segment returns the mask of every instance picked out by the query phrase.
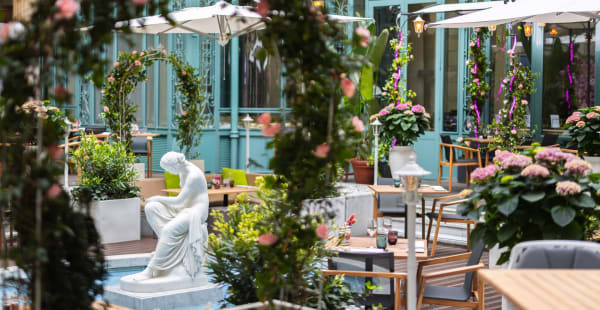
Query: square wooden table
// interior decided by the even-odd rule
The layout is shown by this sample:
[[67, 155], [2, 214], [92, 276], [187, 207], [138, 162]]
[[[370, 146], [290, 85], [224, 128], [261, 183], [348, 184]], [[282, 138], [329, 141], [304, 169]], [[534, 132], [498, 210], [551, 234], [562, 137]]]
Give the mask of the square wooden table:
[[[236, 186], [232, 187], [222, 187], [218, 189], [208, 189], [208, 195], [223, 195], [225, 204], [228, 204], [228, 195], [231, 194], [249, 193], [256, 192], [259, 188], [247, 187]], [[180, 187], [176, 189], [165, 189], [161, 190], [162, 192], [169, 193], [179, 194], [181, 191]]]
[[492, 138], [483, 138], [467, 137], [462, 138], [467, 141], [469, 141], [482, 144], [486, 143], [490, 143], [494, 142], [494, 139]]
[[478, 278], [481, 286], [485, 283], [489, 284], [519, 308], [524, 310], [555, 309], [600, 309], [600, 295], [598, 291], [600, 284], [600, 270], [554, 269], [513, 269], [509, 270], [503, 269], [482, 269], [477, 271]]
[[[373, 204], [373, 218], [375, 219], [382, 216], [382, 213], [378, 209], [378, 194], [401, 194], [405, 192], [404, 187], [395, 187], [391, 185], [368, 185], [372, 193], [374, 201]], [[418, 190], [418, 193], [422, 195], [430, 195], [447, 194], [451, 192], [440, 186], [421, 185]], [[426, 235], [425, 234], [425, 202], [423, 199], [422, 202], [421, 214], [422, 220], [422, 236]], [[407, 213], [405, 211], [405, 221], [406, 224], [406, 215]], [[408, 226], [405, 224], [405, 229]], [[405, 237], [406, 235], [406, 229], [405, 230]]]
[[[332, 247], [336, 250], [342, 252], [346, 251], [361, 250], [376, 250], [376, 237], [351, 237], [348, 243], [345, 243], [338, 247]], [[394, 258], [399, 259], [406, 259], [408, 256], [408, 240], [404, 239], [398, 238], [396, 245], [388, 245], [386, 249], [388, 251], [392, 251], [394, 254]], [[425, 259], [428, 257], [427, 242], [426, 240], [417, 239], [415, 242], [420, 243], [422, 242], [424, 246], [424, 252], [417, 252], [416, 255], [417, 259]]]

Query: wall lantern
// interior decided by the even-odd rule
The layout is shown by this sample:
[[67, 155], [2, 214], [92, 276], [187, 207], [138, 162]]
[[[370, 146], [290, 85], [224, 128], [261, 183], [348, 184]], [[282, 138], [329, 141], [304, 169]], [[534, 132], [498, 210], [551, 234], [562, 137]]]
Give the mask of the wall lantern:
[[555, 37], [558, 35], [558, 31], [556, 27], [552, 27], [550, 31], [550, 36]]
[[524, 25], [524, 32], [526, 37], [531, 37], [532, 35], [533, 28], [532, 24], [529, 23]]
[[324, 7], [324, 1], [322, 0], [313, 0], [312, 3], [313, 6], [316, 7]]
[[418, 16], [417, 16], [413, 22], [414, 26], [414, 29], [417, 34], [418, 38], [422, 34], [424, 30], [425, 22], [421, 17], [420, 15]]
[[491, 25], [489, 26], [488, 27], [489, 31], [493, 33], [496, 31], [497, 27], [496, 25]]

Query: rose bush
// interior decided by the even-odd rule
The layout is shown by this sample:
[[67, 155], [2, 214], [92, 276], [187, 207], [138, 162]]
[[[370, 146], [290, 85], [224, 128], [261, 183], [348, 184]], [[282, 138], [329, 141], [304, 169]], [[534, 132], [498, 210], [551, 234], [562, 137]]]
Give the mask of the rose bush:
[[599, 212], [597, 206], [599, 201], [598, 192], [600, 188], [600, 175], [589, 175], [591, 168], [588, 163], [574, 155], [561, 152], [559, 148], [549, 148], [535, 147], [522, 154], [517, 154], [506, 151], [497, 151], [493, 164], [475, 170], [472, 174], [472, 180], [475, 185], [468, 201], [460, 206], [457, 212], [477, 221], [483, 218], [473, 231], [471, 237], [472, 241], [483, 240], [489, 249], [496, 245], [509, 248], [500, 257], [498, 264], [507, 261], [512, 247], [521, 242], [529, 240], [556, 239], [586, 239], [592, 232]]
[[567, 145], [568, 148], [577, 149], [582, 156], [585, 152], [589, 156], [600, 156], [600, 143], [598, 131], [600, 131], [600, 107], [591, 107], [589, 108], [584, 108], [574, 112], [566, 121], [564, 127], [571, 138]]

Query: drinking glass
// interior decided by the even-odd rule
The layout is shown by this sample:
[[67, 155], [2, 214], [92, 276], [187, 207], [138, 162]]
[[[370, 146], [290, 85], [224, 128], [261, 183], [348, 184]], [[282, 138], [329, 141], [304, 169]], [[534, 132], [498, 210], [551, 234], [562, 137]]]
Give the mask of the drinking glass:
[[394, 230], [389, 230], [387, 238], [390, 245], [394, 245], [397, 243], [398, 237], [398, 231]]
[[392, 228], [392, 218], [390, 217], [383, 217], [383, 226], [387, 234]]
[[401, 184], [401, 182], [400, 178], [396, 178], [398, 179], [393, 179], [394, 187], [399, 188]]
[[373, 219], [374, 220], [371, 220], [367, 227], [367, 232], [369, 237], [375, 237], [377, 233], [377, 220]]
[[377, 248], [381, 249], [385, 249], [387, 246], [387, 235], [385, 234], [378, 234], [376, 238], [376, 242]]

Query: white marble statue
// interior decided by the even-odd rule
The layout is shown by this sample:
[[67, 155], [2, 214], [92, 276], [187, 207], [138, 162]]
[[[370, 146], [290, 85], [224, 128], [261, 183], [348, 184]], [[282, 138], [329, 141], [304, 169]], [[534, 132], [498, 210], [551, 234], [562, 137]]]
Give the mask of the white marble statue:
[[145, 271], [121, 279], [121, 288], [126, 290], [139, 291], [148, 291], [153, 289], [143, 288], [143, 284], [147, 283], [151, 287], [160, 288], [164, 282], [181, 282], [182, 285], [169, 285], [161, 289], [182, 288], [194, 283], [200, 278], [206, 278], [202, 270], [208, 238], [207, 223], [209, 204], [206, 179], [202, 171], [196, 166], [186, 160], [183, 154], [175, 152], [168, 152], [161, 158], [160, 166], [170, 173], [180, 175], [181, 193], [174, 197], [164, 196], [154, 196], [146, 200], [145, 212], [148, 222], [158, 237], [158, 242], [154, 253]]

